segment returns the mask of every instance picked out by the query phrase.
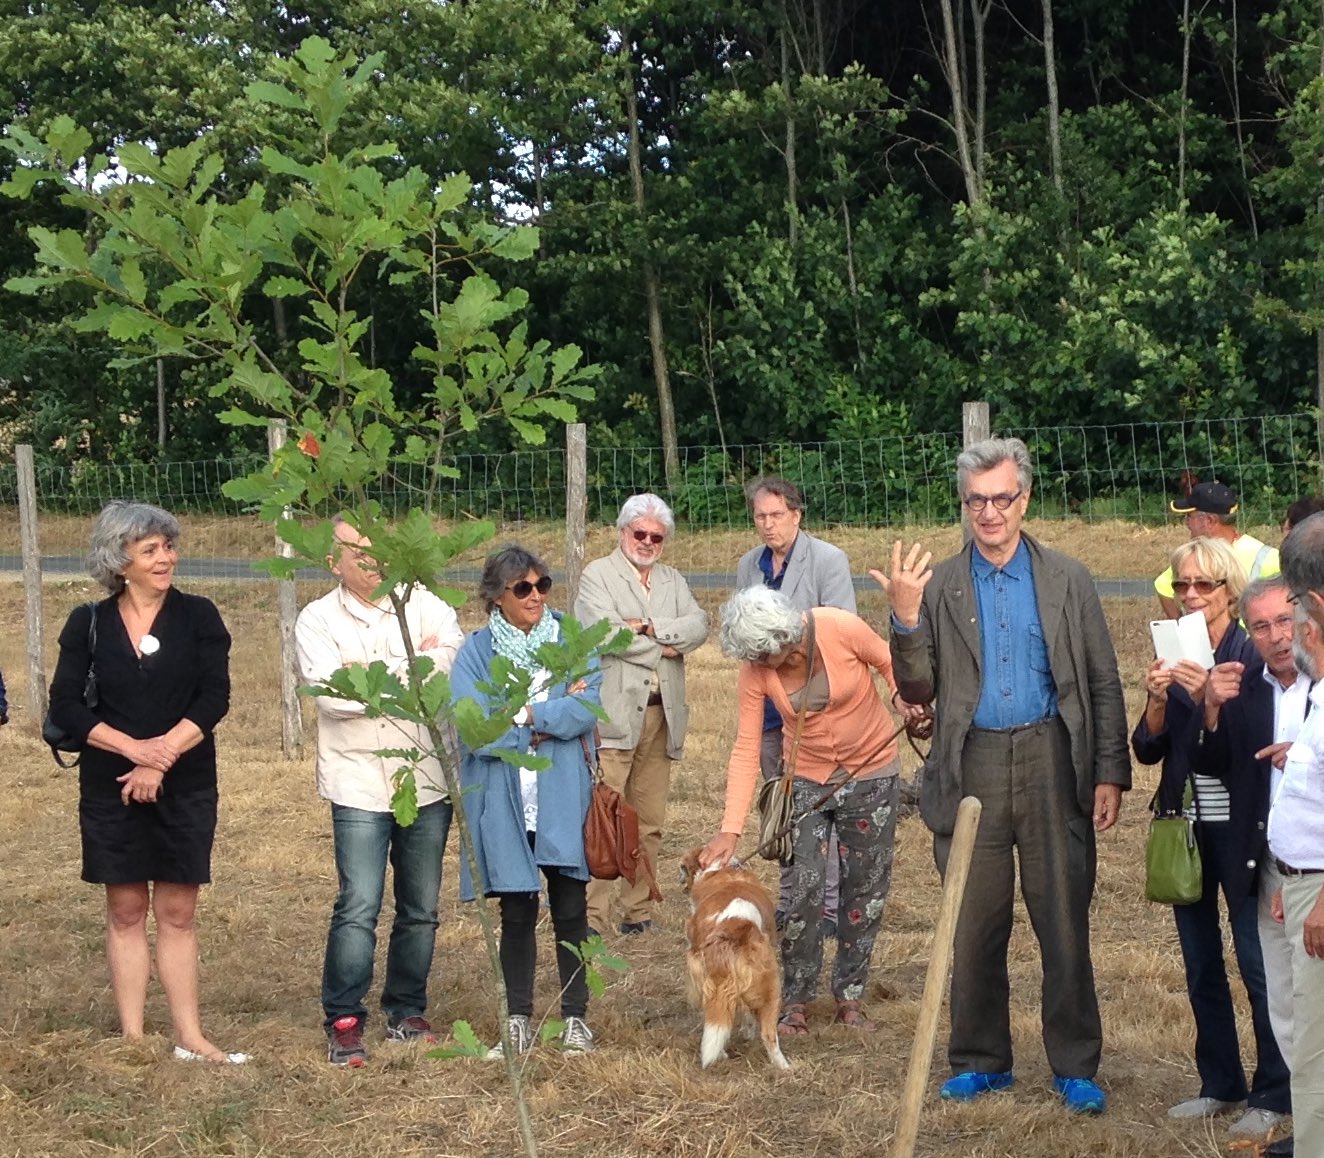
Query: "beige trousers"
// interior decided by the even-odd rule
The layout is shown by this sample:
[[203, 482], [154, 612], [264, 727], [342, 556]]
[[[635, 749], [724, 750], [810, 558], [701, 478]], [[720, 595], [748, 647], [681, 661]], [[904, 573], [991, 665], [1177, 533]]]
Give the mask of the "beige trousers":
[[[638, 813], [641, 844], [656, 874], [658, 868], [672, 762], [667, 756], [667, 728], [663, 706], [647, 707], [638, 746], [634, 750], [603, 748], [598, 755], [605, 783], [621, 792]], [[604, 935], [611, 927], [610, 914], [612, 891], [619, 886], [623, 923], [638, 923], [651, 919], [648, 880], [642, 873], [634, 886], [623, 878], [615, 882], [591, 880], [588, 887], [588, 926]]]
[[1306, 1158], [1324, 1155], [1324, 959], [1308, 956], [1303, 943], [1303, 926], [1324, 888], [1324, 875], [1312, 874], [1301, 876], [1284, 876], [1282, 888], [1285, 931], [1291, 948], [1293, 1000], [1293, 1038], [1290, 1056], [1292, 1106], [1296, 1154]]

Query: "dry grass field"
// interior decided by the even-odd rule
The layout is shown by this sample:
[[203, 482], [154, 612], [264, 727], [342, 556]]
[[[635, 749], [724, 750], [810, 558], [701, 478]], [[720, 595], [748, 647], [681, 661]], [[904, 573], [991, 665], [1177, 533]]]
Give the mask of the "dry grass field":
[[[201, 588], [219, 604], [235, 638], [233, 708], [220, 733], [223, 802], [211, 887], [204, 890], [200, 914], [204, 1022], [216, 1042], [254, 1055], [240, 1070], [173, 1063], [164, 1000], [154, 989], [148, 1013], [156, 1034], [137, 1044], [119, 1043], [102, 954], [102, 893], [80, 882], [75, 775], [55, 768], [26, 711], [21, 587], [0, 582], [0, 663], [8, 679], [14, 722], [0, 733], [4, 788], [0, 834], [0, 1156], [344, 1155], [513, 1156], [521, 1152], [502, 1068], [489, 1062], [430, 1060], [417, 1050], [382, 1043], [379, 1017], [369, 1026], [371, 1064], [353, 1073], [326, 1065], [318, 1002], [321, 952], [335, 887], [328, 810], [314, 793], [311, 757], [291, 763], [280, 756], [273, 589], [257, 582]], [[661, 877], [667, 896], [652, 934], [615, 944], [631, 965], [588, 1014], [601, 1047], [589, 1057], [537, 1051], [528, 1083], [542, 1151], [548, 1156], [720, 1158], [884, 1155], [888, 1151], [917, 1015], [939, 892], [926, 831], [914, 817], [899, 826], [896, 874], [867, 1004], [881, 1031], [868, 1038], [829, 1025], [831, 1000], [813, 1006], [811, 1036], [788, 1043], [793, 1073], [774, 1075], [756, 1042], [706, 1074], [697, 1068], [698, 1021], [682, 995], [684, 902], [672, 883], [679, 854], [710, 835], [720, 815], [724, 763], [733, 735], [731, 666], [710, 642], [690, 658], [691, 739], [675, 779]], [[1166, 1106], [1196, 1092], [1191, 1027], [1171, 914], [1142, 899], [1143, 845], [1152, 770], [1140, 769], [1117, 828], [1101, 839], [1093, 953], [1107, 1034], [1101, 1077], [1112, 1107], [1100, 1120], [1072, 1119], [1054, 1104], [1039, 1036], [1037, 953], [1022, 908], [1013, 940], [1013, 1023], [1018, 1053], [1016, 1090], [966, 1106], [941, 1105], [935, 1087], [946, 1071], [941, 1031], [918, 1154], [1017, 1158], [1172, 1158], [1228, 1152], [1219, 1128], [1168, 1122]], [[455, 847], [449, 849], [430, 1013], [438, 1026], [466, 1018], [487, 1038], [496, 1025], [475, 916], [456, 901]], [[1182, 531], [1055, 525], [1044, 536], [1111, 576], [1149, 573]], [[1134, 717], [1153, 601], [1129, 599], [1107, 603]], [[57, 581], [45, 589], [50, 644], [69, 609], [92, 593], [86, 583]], [[878, 558], [876, 534], [845, 542], [857, 569]], [[876, 624], [886, 615], [881, 596], [870, 596], [860, 610]], [[542, 980], [552, 976], [550, 930], [544, 934]], [[951, 531], [929, 536], [943, 553], [956, 542]], [[726, 566], [750, 536], [731, 536]], [[711, 610], [725, 593], [698, 594]]]

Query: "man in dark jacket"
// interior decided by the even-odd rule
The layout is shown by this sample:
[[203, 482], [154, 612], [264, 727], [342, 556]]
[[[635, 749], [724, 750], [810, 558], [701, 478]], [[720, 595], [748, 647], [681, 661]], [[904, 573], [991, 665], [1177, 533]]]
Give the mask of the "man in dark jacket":
[[1103, 1038], [1089, 950], [1089, 911], [1096, 875], [1095, 833], [1112, 827], [1131, 777], [1125, 711], [1116, 658], [1093, 581], [1084, 567], [1021, 533], [1033, 481], [1028, 451], [1018, 439], [974, 443], [957, 458], [957, 489], [969, 515], [972, 540], [960, 553], [929, 570], [929, 556], [917, 543], [903, 559], [900, 543], [894, 545], [891, 574], [871, 572], [892, 599], [892, 656], [901, 696], [914, 704], [934, 701], [936, 729], [922, 790], [921, 814], [935, 836], [935, 859], [945, 872], [958, 803], [965, 794], [980, 798], [983, 811], [955, 941], [949, 1056], [954, 1075], [941, 1088], [944, 1099], [966, 1101], [1013, 1084], [1007, 952], [1012, 925], [1016, 857], [1020, 863], [1021, 888], [1040, 946], [1044, 975], [1042, 1002], [1043, 1038], [1058, 1094], [1073, 1112], [1103, 1112], [1106, 1098], [1095, 1080]]

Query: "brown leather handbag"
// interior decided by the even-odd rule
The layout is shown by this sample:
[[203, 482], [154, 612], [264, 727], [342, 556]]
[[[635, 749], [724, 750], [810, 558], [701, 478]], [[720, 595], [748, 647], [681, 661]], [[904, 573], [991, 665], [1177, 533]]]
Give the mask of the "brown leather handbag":
[[650, 885], [650, 900], [659, 901], [663, 899], [646, 852], [642, 849], [637, 812], [618, 791], [604, 782], [597, 759], [586, 738], [581, 737], [586, 760], [593, 777], [593, 788], [584, 830], [584, 846], [590, 874], [596, 879], [609, 881], [623, 877], [632, 885], [636, 884], [642, 871]]

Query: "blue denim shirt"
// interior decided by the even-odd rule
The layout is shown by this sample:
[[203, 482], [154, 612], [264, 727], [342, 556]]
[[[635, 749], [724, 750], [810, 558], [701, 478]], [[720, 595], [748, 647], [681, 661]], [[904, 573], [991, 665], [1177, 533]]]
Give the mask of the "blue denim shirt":
[[[797, 533], [797, 539], [793, 540], [784, 560], [781, 571], [774, 575], [773, 570], [773, 557], [771, 548], [766, 545], [758, 559], [758, 565], [763, 577], [763, 585], [773, 590], [780, 590], [798, 538]], [[764, 724], [763, 728], [765, 732], [782, 726], [782, 718], [771, 699], [764, 699]]]
[[1013, 727], [1058, 715], [1058, 702], [1037, 605], [1035, 585], [1028, 548], [1022, 539], [1012, 559], [1002, 568], [995, 567], [977, 549], [972, 552], [971, 572], [977, 603], [981, 637], [982, 687], [972, 724], [980, 729], [1000, 729]]

